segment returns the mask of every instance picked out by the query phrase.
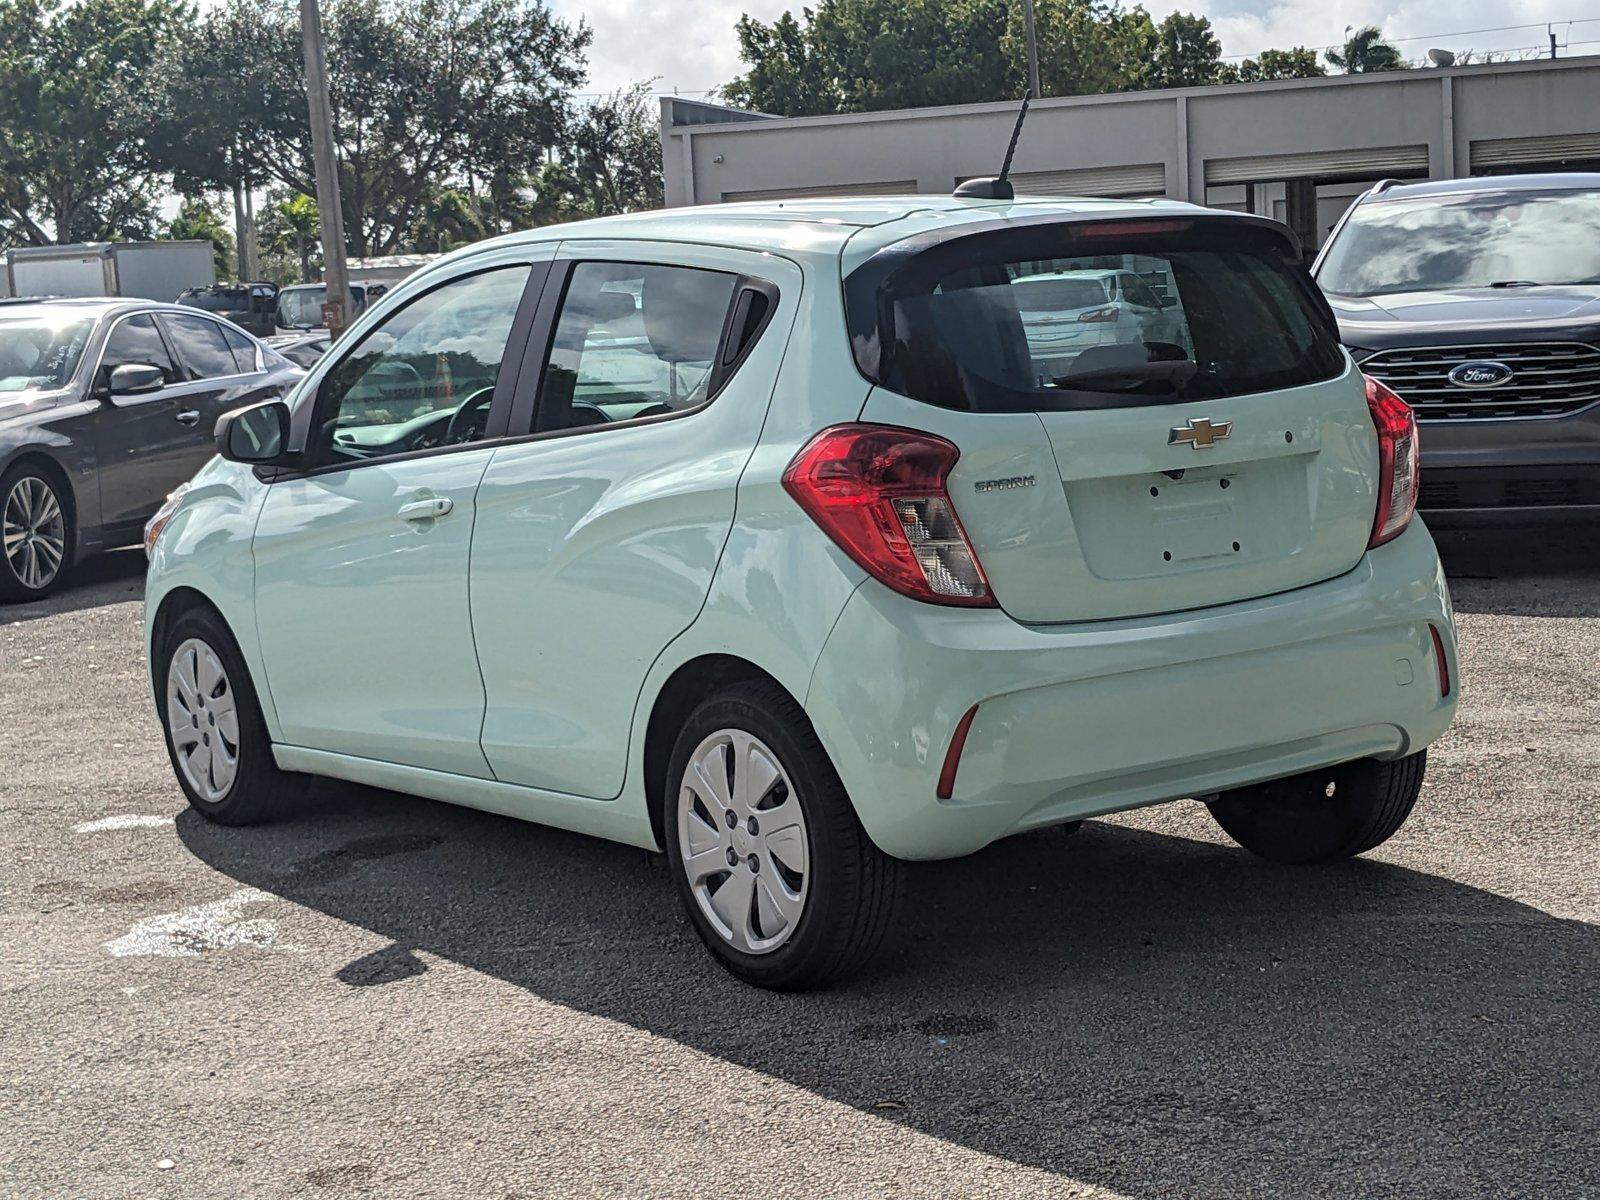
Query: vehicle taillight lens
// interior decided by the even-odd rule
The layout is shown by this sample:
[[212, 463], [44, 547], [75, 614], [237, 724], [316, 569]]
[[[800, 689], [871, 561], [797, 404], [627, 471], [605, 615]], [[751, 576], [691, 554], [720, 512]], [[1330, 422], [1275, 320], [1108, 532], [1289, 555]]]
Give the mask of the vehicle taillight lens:
[[1393, 539], [1406, 529], [1415, 511], [1420, 477], [1420, 453], [1417, 427], [1413, 411], [1398, 395], [1374, 378], [1365, 377], [1367, 403], [1378, 435], [1380, 460], [1377, 509], [1368, 548], [1377, 547]]
[[899, 428], [865, 424], [847, 424], [824, 429], [802, 449], [782, 476], [785, 489], [830, 538], [862, 568], [897, 592], [930, 603], [993, 607], [994, 602], [980, 564], [966, 536], [947, 491], [946, 480], [959, 455], [957, 447], [941, 437]]
[[1120, 310], [1116, 305], [1090, 310], [1080, 314], [1077, 320], [1081, 323], [1090, 323], [1113, 322], [1117, 320], [1120, 314]]

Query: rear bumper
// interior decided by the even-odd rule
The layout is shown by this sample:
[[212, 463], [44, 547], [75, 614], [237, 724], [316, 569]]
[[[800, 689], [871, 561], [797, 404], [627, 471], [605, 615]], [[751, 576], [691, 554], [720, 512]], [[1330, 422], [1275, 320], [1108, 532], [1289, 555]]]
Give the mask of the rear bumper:
[[[1340, 578], [1272, 597], [1164, 617], [1027, 627], [996, 611], [947, 609], [910, 602], [869, 581], [852, 596], [823, 650], [808, 693], [807, 708], [870, 836], [887, 853], [914, 860], [964, 855], [1013, 832], [1289, 775], [1356, 758], [1405, 756], [1427, 745], [1446, 729], [1455, 709], [1458, 676], [1449, 596], [1432, 540], [1420, 522]], [[937, 781], [954, 729], [971, 706], [978, 704], [949, 802], [936, 799]], [[1441, 699], [1429, 625], [1441, 633], [1450, 671], [1451, 695]]]

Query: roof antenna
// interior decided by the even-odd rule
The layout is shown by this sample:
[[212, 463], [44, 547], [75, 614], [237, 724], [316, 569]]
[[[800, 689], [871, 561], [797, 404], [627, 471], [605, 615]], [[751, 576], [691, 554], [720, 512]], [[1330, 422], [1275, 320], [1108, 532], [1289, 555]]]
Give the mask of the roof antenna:
[[1014, 154], [1032, 97], [1025, 96], [1016, 120], [1000, 173], [997, 177], [978, 177], [966, 180], [957, 186], [953, 195], [962, 198], [1001, 200], [1011, 200], [1015, 198], [1015, 191], [1008, 178]]

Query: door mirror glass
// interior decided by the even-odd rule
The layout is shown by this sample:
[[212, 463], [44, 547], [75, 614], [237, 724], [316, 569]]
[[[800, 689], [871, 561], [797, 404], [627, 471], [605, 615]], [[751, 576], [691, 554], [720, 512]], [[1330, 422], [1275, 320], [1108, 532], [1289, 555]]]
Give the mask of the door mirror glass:
[[290, 423], [289, 408], [281, 401], [270, 401], [225, 414], [216, 425], [216, 436], [219, 453], [229, 461], [257, 465], [273, 463], [283, 457], [287, 445]]
[[109, 377], [109, 390], [113, 397], [147, 394], [158, 391], [165, 385], [164, 373], [161, 367], [151, 364], [127, 363], [112, 367]]

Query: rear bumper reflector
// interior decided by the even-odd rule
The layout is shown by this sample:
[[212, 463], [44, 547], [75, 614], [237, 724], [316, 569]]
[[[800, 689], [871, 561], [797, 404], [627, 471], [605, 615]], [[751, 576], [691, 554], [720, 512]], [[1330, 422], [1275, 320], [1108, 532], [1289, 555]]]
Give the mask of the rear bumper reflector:
[[947, 800], [952, 797], [955, 779], [960, 759], [970, 728], [978, 710], [978, 705], [973, 705], [962, 717], [954, 730], [939, 777], [936, 795], [939, 800]]
[[1448, 663], [1446, 657], [1441, 635], [1437, 627], [1430, 624], [1430, 630], [1437, 667], [1440, 696], [1445, 697], [1449, 696], [1451, 691], [1451, 682]]

